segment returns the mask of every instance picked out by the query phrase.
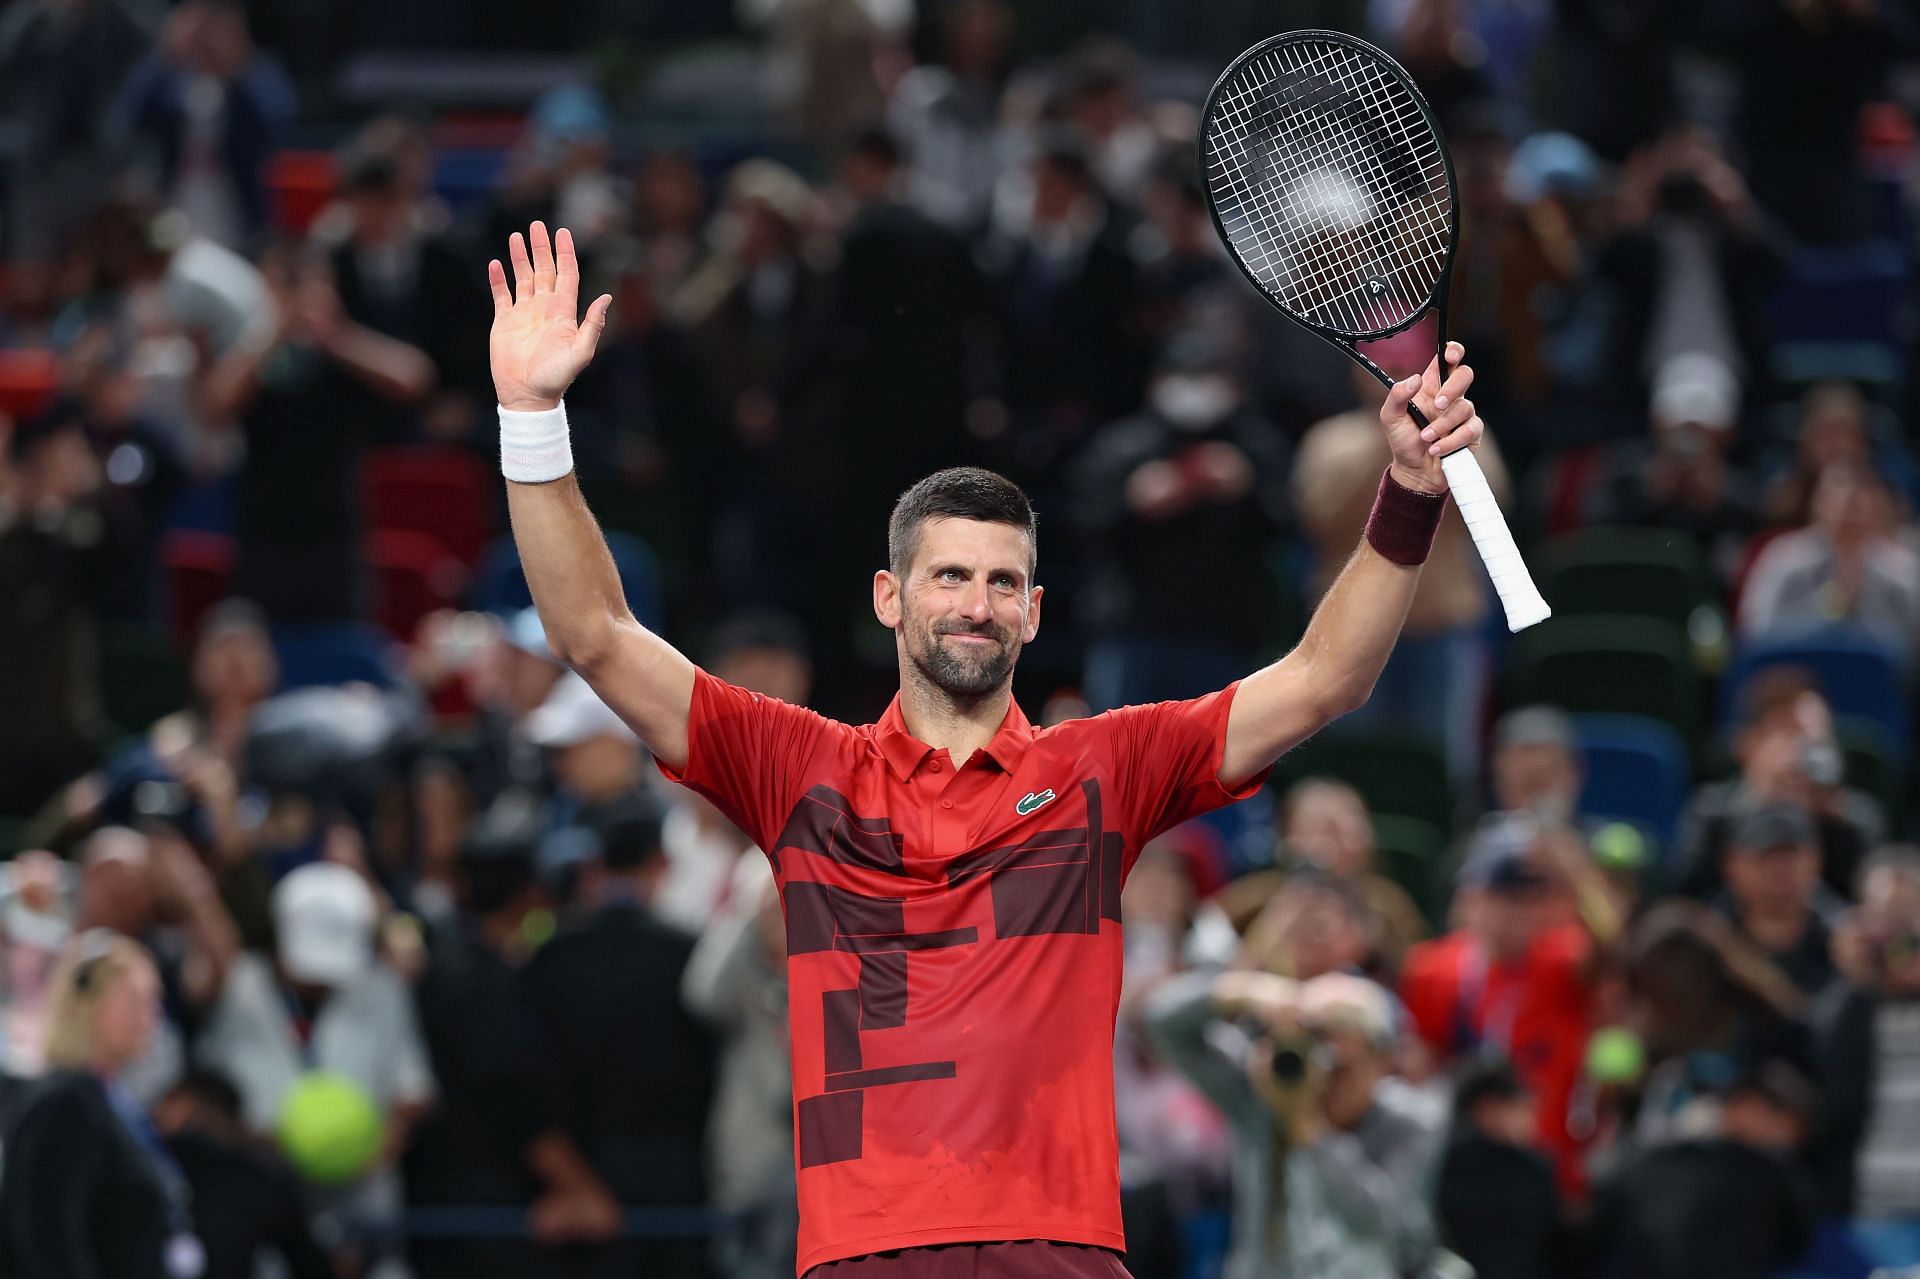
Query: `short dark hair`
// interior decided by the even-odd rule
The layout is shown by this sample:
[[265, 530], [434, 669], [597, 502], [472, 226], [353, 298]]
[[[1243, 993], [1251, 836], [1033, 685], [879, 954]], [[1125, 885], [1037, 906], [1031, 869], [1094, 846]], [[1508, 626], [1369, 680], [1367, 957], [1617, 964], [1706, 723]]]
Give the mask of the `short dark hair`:
[[1483, 1103], [1516, 1101], [1528, 1097], [1528, 1091], [1509, 1062], [1502, 1058], [1486, 1058], [1473, 1061], [1458, 1078], [1453, 1099], [1453, 1114], [1456, 1123], [1469, 1122], [1475, 1110]]
[[904, 575], [917, 552], [922, 525], [931, 519], [956, 518], [1004, 524], [1023, 530], [1031, 545], [1029, 576], [1037, 566], [1037, 516], [1026, 494], [1016, 483], [994, 472], [978, 467], [958, 467], [939, 471], [920, 480], [903, 494], [894, 507], [888, 526], [888, 566], [897, 575]]

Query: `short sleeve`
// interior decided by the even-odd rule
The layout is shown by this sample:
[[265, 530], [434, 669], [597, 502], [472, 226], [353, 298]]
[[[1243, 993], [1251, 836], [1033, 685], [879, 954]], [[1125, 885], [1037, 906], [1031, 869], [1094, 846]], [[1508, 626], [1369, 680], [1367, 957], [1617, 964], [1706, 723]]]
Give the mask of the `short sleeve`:
[[1231, 789], [1219, 781], [1229, 715], [1238, 682], [1222, 690], [1196, 699], [1122, 707], [1100, 717], [1112, 735], [1119, 805], [1137, 848], [1184, 821], [1251, 796], [1262, 787], [1270, 770], [1265, 768]]
[[656, 760], [662, 775], [703, 795], [762, 849], [769, 848], [804, 789], [807, 771], [819, 746], [832, 730], [834, 723], [812, 711], [728, 683], [697, 668], [688, 724], [688, 759], [678, 771]]

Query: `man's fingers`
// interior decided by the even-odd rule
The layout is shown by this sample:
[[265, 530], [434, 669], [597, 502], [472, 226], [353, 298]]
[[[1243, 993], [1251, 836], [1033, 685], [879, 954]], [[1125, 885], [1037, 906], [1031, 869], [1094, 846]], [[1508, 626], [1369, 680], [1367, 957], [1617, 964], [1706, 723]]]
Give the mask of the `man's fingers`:
[[555, 232], [556, 291], [564, 301], [567, 309], [570, 313], [577, 305], [579, 274], [578, 262], [572, 235], [567, 228], [562, 227]]
[[534, 285], [534, 272], [528, 255], [525, 241], [518, 231], [510, 235], [509, 258], [513, 268], [514, 284], [514, 294], [517, 299], [524, 299], [532, 293]]
[[592, 302], [573, 339], [574, 354], [582, 366], [590, 359], [604, 330], [612, 298], [610, 294], [603, 294]]
[[547, 231], [543, 222], [535, 220], [531, 225], [529, 236], [532, 253], [532, 263], [534, 274], [534, 290], [536, 294], [553, 293], [555, 285], [555, 270], [553, 254]]
[[1477, 444], [1484, 435], [1484, 422], [1475, 414], [1428, 448], [1431, 456], [1440, 457]]
[[496, 318], [508, 311], [513, 303], [513, 297], [508, 287], [504, 268], [498, 259], [492, 259], [488, 265], [488, 279], [494, 303]]
[[1472, 385], [1475, 375], [1471, 366], [1457, 363], [1440, 392], [1435, 398], [1434, 402], [1436, 410], [1443, 410], [1463, 396]]
[[1397, 382], [1389, 388], [1387, 396], [1381, 410], [1381, 419], [1384, 424], [1390, 424], [1407, 415], [1408, 405], [1421, 383], [1421, 379], [1417, 377], [1410, 377]]

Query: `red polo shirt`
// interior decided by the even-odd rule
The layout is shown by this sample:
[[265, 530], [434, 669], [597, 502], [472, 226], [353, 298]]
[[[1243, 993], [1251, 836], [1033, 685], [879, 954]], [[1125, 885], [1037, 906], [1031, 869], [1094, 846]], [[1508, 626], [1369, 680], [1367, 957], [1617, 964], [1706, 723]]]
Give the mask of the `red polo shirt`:
[[891, 1249], [956, 1242], [1042, 1239], [1123, 1249], [1111, 1050], [1122, 972], [1119, 891], [1144, 842], [1183, 820], [1252, 794], [1264, 774], [1231, 791], [1217, 781], [1234, 687], [1193, 701], [1133, 707], [1036, 731], [1015, 704], [991, 742], [962, 765], [907, 733], [897, 699], [877, 724], [853, 727], [698, 673], [693, 694], [686, 769], [666, 774], [707, 796], [770, 856], [786, 916], [800, 1219], [797, 1269]]

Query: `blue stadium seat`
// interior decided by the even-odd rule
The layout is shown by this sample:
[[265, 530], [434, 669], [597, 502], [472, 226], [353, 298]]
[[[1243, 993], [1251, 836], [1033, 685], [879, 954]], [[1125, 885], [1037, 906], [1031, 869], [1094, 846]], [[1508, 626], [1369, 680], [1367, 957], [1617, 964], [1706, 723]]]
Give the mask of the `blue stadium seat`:
[[1664, 848], [1671, 845], [1676, 824], [1689, 790], [1690, 770], [1687, 746], [1670, 724], [1640, 716], [1592, 714], [1573, 717], [1584, 758], [1586, 776], [1579, 807], [1582, 813], [1604, 818], [1630, 820], [1654, 834]]
[[386, 688], [395, 679], [389, 656], [391, 640], [375, 626], [359, 623], [325, 623], [321, 624], [275, 627], [272, 640], [279, 660], [283, 690], [360, 681]]
[[1806, 1257], [1786, 1275], [1784, 1279], [1868, 1279], [1872, 1276], [1892, 1276], [1912, 1274], [1912, 1268], [1920, 1264], [1920, 1221], [1893, 1220], [1869, 1222], [1834, 1221], [1822, 1224]]
[[1876, 639], [1853, 628], [1832, 627], [1756, 638], [1737, 647], [1721, 684], [1723, 726], [1733, 728], [1742, 690], [1757, 672], [1772, 666], [1789, 665], [1807, 668], [1818, 681], [1835, 714], [1871, 721], [1883, 727], [1898, 762], [1904, 765], [1911, 750], [1911, 731], [1902, 655]]
[[[615, 530], [605, 530], [605, 536], [617, 568], [628, 605], [642, 624], [657, 631], [663, 624], [660, 576], [657, 560], [649, 546], [638, 537]], [[495, 540], [482, 555], [475, 575], [470, 603], [475, 609], [505, 615], [516, 613], [533, 602], [521, 568], [517, 547], [509, 535]]]

